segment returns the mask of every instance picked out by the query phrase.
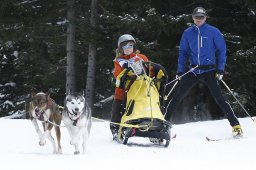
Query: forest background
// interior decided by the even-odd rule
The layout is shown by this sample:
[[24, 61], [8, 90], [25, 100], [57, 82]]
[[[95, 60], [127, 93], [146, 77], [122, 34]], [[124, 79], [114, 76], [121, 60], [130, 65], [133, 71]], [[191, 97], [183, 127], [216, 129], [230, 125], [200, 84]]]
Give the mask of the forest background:
[[[193, 9], [198, 6], [204, 7], [207, 11], [209, 16], [206, 22], [219, 28], [223, 34], [227, 44], [227, 62], [224, 79], [233, 90], [235, 94], [252, 115], [256, 115], [256, 85], [255, 80], [256, 66], [256, 0], [140, 0], [16, 0], [1, 0], [0, 13], [0, 117], [24, 112], [32, 91], [51, 91], [51, 96], [58, 104], [62, 105], [67, 89], [72, 87], [73, 91], [80, 91], [85, 90], [90, 104], [93, 109], [93, 116], [109, 119], [110, 114], [111, 102], [99, 103], [104, 99], [112, 95], [114, 91], [114, 85], [112, 71], [118, 37], [126, 33], [132, 34], [136, 39], [138, 49], [152, 60], [164, 66], [169, 74], [169, 80], [174, 79], [176, 71], [179, 43], [183, 31], [192, 24], [191, 14]], [[233, 107], [239, 117], [246, 116], [224, 86], [223, 90]], [[203, 86], [199, 85], [192, 90], [189, 97], [196, 98], [196, 91], [204, 92], [203, 96], [210, 96], [209, 92], [202, 90]], [[204, 97], [197, 103], [190, 104], [185, 112], [192, 112], [198, 103], [207, 102]], [[71, 70], [71, 80], [69, 74]]]

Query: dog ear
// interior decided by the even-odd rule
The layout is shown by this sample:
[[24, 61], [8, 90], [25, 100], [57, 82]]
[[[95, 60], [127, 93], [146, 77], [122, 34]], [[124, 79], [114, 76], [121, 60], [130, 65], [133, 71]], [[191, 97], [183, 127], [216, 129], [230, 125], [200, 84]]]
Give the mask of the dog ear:
[[50, 92], [49, 91], [45, 93], [46, 98], [49, 99], [50, 97]]
[[72, 94], [71, 93], [71, 88], [70, 90], [69, 88], [67, 96], [68, 95]]
[[33, 98], [36, 94], [37, 93], [33, 92], [31, 94], [31, 98]]
[[52, 87], [51, 89], [50, 87], [46, 93], [50, 95], [53, 91]]

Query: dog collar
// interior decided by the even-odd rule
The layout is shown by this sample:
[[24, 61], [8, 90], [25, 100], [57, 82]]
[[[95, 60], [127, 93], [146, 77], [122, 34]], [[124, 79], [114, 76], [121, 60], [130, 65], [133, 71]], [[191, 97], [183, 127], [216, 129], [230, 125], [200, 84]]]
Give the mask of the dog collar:
[[75, 120], [74, 119], [73, 125], [76, 126], [78, 121], [79, 117]]

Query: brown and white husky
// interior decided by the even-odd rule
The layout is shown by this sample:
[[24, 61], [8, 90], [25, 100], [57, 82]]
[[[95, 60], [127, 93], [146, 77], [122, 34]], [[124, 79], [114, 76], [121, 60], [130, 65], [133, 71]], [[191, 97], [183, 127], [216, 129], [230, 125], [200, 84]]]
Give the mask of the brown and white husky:
[[[49, 93], [45, 93], [39, 92], [41, 93], [32, 93], [31, 96], [31, 101], [29, 107], [29, 116], [36, 131], [38, 135], [39, 139], [39, 145], [41, 146], [45, 145], [46, 141], [46, 139], [49, 139], [53, 147], [53, 153], [57, 154], [58, 153], [62, 153], [61, 148], [60, 140], [61, 136], [60, 128], [59, 126], [61, 123], [61, 114], [59, 110], [58, 105], [50, 98], [50, 94]], [[57, 147], [54, 140], [54, 139], [51, 134], [52, 129], [54, 125], [57, 139]], [[41, 131], [38, 124], [38, 121], [42, 122], [44, 132]]]

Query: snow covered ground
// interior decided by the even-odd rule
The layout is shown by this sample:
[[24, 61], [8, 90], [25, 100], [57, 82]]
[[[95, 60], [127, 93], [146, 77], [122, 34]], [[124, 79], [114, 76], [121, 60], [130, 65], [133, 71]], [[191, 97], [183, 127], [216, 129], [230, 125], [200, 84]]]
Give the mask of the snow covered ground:
[[[66, 170], [98, 170], [115, 169], [126, 170], [136, 169], [155, 170], [159, 169], [180, 170], [200, 170], [204, 169], [211, 170], [240, 170], [244, 169], [249, 170], [255, 169], [254, 165], [256, 150], [256, 124], [249, 118], [239, 119], [244, 131], [244, 138], [240, 139], [230, 139], [231, 135], [231, 127], [226, 119], [217, 121], [209, 121], [183, 124], [181, 125], [173, 125], [172, 132], [177, 134], [177, 138], [173, 139], [168, 148], [161, 147], [151, 144], [147, 138], [130, 138], [127, 145], [119, 144], [113, 141], [109, 130], [109, 126], [107, 122], [93, 122], [91, 134], [87, 147], [87, 153], [83, 155], [73, 155], [74, 149], [69, 143], [69, 137], [66, 128], [61, 127], [62, 133], [62, 148], [63, 154], [59, 155], [52, 154], [52, 146], [48, 140], [45, 146], [39, 146], [39, 140], [31, 122], [27, 120], [0, 119], [0, 170], [51, 170], [55, 169]], [[230, 138], [221, 141], [207, 142], [206, 136], [213, 138]]]

